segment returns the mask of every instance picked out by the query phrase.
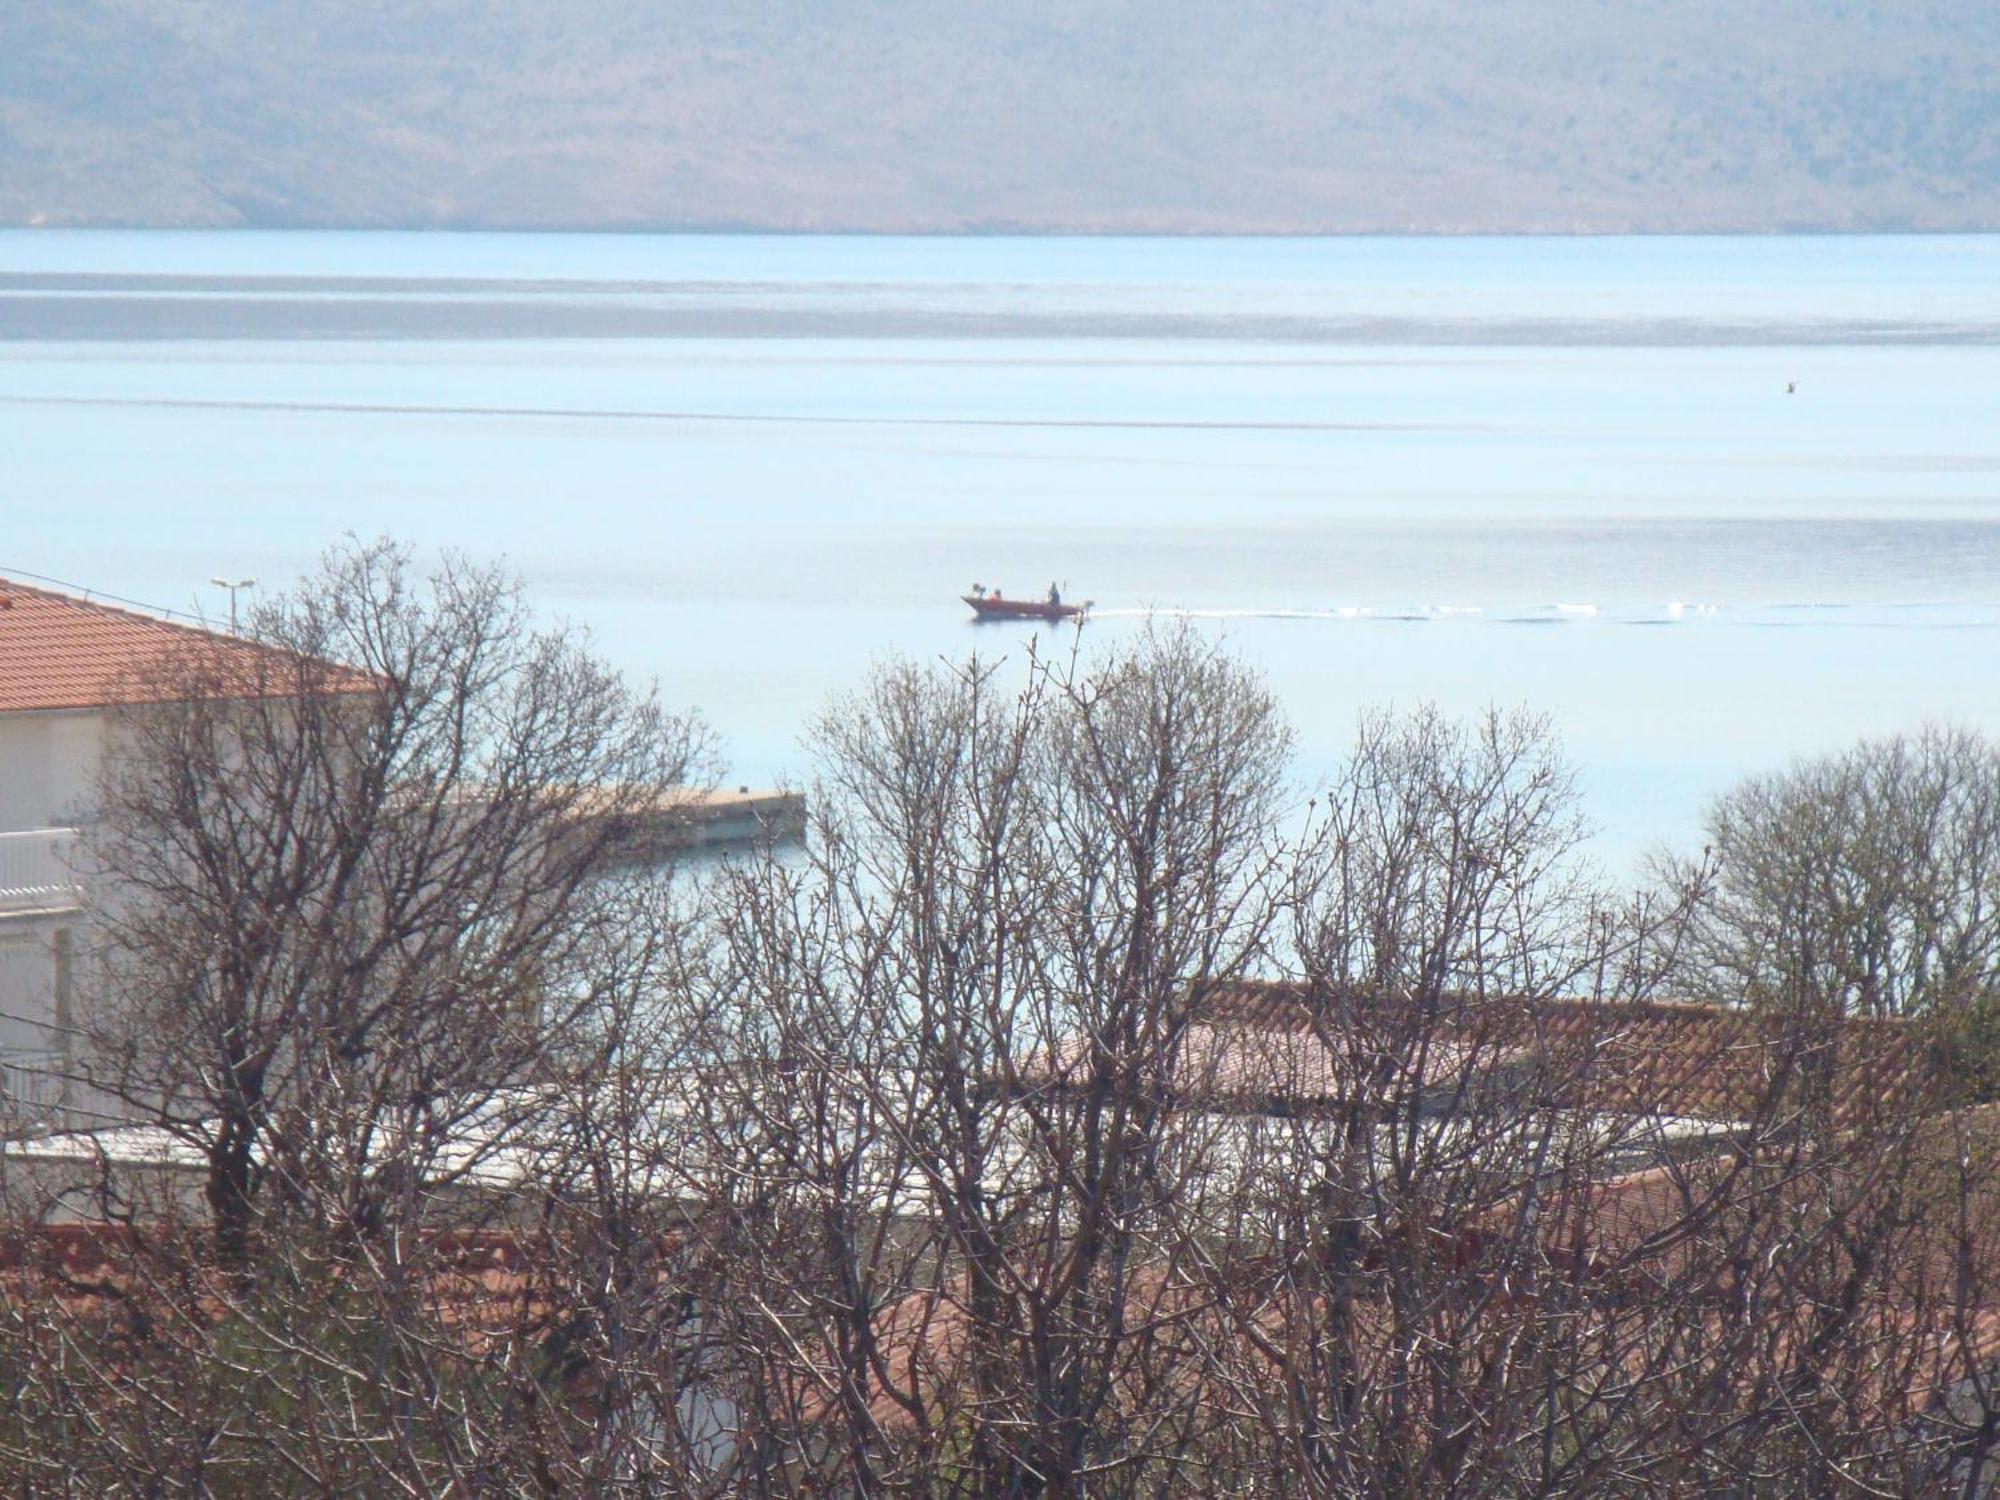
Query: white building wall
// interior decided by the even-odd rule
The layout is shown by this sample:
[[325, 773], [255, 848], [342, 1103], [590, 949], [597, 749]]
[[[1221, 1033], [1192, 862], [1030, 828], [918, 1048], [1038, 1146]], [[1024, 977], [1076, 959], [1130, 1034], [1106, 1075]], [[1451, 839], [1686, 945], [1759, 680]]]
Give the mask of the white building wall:
[[106, 729], [103, 712], [94, 711], [0, 715], [0, 832], [70, 826], [86, 811]]
[[0, 1131], [49, 1117], [53, 1109], [67, 1100], [70, 1057], [74, 1056], [74, 1007], [80, 936], [75, 913], [63, 915], [0, 918]]
[[16, 1111], [43, 1112], [60, 1098], [74, 1004], [81, 913], [65, 875], [74, 841], [52, 831], [72, 827], [87, 813], [107, 726], [102, 711], [0, 715], [0, 1129]]
[[0, 921], [0, 1053], [40, 1050], [48, 1046], [48, 1037], [38, 1023], [45, 1019], [54, 1020], [55, 936], [53, 925], [45, 920], [21, 920]]

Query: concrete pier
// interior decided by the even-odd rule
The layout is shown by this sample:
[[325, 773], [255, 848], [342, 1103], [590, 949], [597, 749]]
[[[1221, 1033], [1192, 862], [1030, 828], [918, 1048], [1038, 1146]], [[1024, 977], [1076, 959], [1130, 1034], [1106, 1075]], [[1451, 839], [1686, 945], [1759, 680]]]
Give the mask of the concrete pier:
[[798, 793], [736, 787], [710, 790], [689, 789], [677, 795], [661, 809], [651, 833], [659, 849], [691, 849], [763, 842], [795, 842], [804, 836], [806, 811], [804, 797]]

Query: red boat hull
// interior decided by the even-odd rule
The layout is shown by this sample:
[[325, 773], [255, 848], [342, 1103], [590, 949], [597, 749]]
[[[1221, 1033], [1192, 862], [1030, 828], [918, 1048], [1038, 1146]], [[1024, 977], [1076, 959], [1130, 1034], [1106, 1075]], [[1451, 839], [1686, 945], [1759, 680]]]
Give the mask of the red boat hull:
[[1069, 604], [1052, 604], [1045, 600], [1020, 600], [981, 596], [967, 595], [961, 597], [972, 609], [979, 620], [1014, 620], [1029, 619], [1056, 622], [1081, 616], [1086, 606]]

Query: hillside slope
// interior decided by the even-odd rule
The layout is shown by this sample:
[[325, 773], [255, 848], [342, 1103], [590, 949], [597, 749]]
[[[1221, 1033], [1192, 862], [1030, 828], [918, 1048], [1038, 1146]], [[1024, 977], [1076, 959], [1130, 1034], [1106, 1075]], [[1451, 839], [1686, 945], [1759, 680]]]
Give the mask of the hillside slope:
[[679, 227], [902, 230], [1423, 231], [2000, 227], [2000, 7], [1987, 0], [1275, 0], [669, 0], [66, 0], [0, 7], [0, 222], [58, 224]]

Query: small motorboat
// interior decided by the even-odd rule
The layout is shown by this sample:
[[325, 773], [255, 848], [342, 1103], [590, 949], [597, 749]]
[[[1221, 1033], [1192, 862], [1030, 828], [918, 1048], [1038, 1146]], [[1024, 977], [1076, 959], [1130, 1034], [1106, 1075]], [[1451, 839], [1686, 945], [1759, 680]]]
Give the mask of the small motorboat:
[[1082, 617], [1091, 606], [1091, 600], [1080, 604], [1065, 603], [1057, 589], [1052, 586], [1046, 597], [1030, 599], [1008, 599], [999, 590], [989, 591], [979, 584], [973, 584], [971, 592], [960, 597], [971, 607], [978, 621], [1016, 620], [1027, 619], [1055, 622]]

